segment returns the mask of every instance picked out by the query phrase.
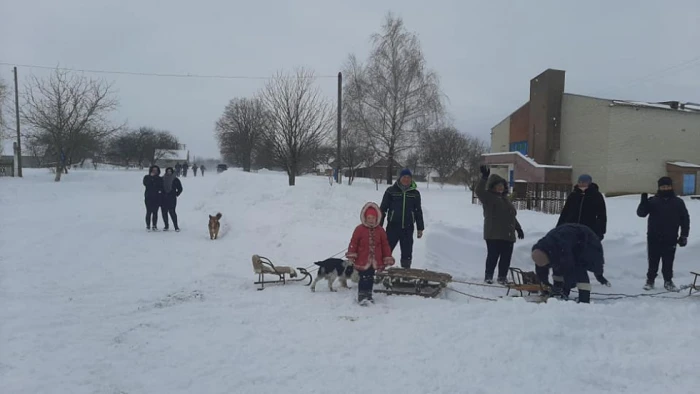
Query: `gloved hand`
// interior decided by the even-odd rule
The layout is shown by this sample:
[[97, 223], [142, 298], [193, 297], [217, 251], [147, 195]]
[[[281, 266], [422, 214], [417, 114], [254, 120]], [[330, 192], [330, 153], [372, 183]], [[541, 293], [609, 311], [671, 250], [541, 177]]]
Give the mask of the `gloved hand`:
[[680, 237], [678, 240], [678, 245], [681, 247], [685, 247], [687, 244], [687, 237]]
[[483, 179], [488, 179], [488, 178], [490, 174], [490, 169], [486, 166], [482, 166], [484, 165], [480, 166], [480, 170]]
[[423, 234], [423, 230], [418, 230], [417, 233], [417, 237], [418, 239], [422, 238]]
[[641, 201], [642, 203], [646, 203], [648, 200], [648, 193], [642, 193], [641, 196]]
[[518, 235], [518, 239], [524, 239], [524, 233], [522, 229], [516, 229], [516, 231]]
[[608, 287], [611, 287], [611, 283], [601, 274], [599, 275], [595, 275], [596, 279], [600, 282], [599, 283]]

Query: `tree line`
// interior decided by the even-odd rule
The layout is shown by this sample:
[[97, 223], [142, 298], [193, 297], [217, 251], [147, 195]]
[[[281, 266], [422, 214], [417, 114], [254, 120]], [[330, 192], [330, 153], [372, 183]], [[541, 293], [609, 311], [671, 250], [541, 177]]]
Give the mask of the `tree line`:
[[[392, 183], [394, 174], [399, 170], [392, 164], [399, 160], [436, 172], [443, 183], [458, 169], [463, 169], [462, 182], [471, 186], [479, 179], [478, 162], [487, 147], [482, 141], [462, 133], [450, 124], [437, 74], [428, 67], [416, 34], [408, 31], [402, 20], [389, 13], [379, 33], [372, 35], [372, 48], [365, 62], [361, 62], [355, 55], [350, 55], [343, 68], [341, 149], [340, 162], [349, 173], [350, 184], [355, 176], [354, 170], [360, 165], [369, 166], [383, 158], [388, 164], [384, 173], [373, 177]], [[217, 123], [215, 131], [222, 158], [248, 172], [253, 168], [283, 168], [287, 173], [290, 185], [295, 185], [295, 176], [311, 170], [316, 164], [328, 164], [328, 159], [336, 156], [335, 106], [320, 93], [312, 70], [298, 69], [292, 73], [278, 73], [254, 96], [231, 99]]]

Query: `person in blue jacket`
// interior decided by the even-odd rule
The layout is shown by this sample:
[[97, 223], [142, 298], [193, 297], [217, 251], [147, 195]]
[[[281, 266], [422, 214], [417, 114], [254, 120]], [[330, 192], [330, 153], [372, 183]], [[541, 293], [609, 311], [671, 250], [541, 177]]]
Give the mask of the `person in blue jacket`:
[[604, 266], [604, 252], [600, 239], [596, 233], [587, 226], [579, 224], [563, 224], [550, 231], [532, 247], [532, 258], [536, 265], [536, 271], [539, 278], [542, 283], [549, 285], [549, 268], [552, 269], [553, 286], [551, 284], [551, 296], [567, 299], [572, 288], [577, 287], [579, 295], [578, 301], [582, 303], [589, 303], [591, 288], [588, 272], [593, 272], [600, 283], [605, 284], [610, 284], [603, 276]]

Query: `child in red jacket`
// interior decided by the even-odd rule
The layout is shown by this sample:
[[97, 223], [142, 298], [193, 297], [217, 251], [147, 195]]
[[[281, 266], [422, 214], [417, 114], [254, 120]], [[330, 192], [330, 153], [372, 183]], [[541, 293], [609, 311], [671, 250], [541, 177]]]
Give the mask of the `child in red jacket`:
[[346, 254], [346, 258], [353, 262], [355, 269], [359, 272], [358, 295], [358, 302], [363, 305], [373, 301], [372, 294], [375, 270], [382, 271], [386, 266], [390, 266], [394, 264], [394, 260], [392, 256], [386, 232], [382, 227], [378, 226], [380, 210], [377, 204], [369, 202], [362, 208], [361, 215], [361, 224], [356, 227], [354, 231]]

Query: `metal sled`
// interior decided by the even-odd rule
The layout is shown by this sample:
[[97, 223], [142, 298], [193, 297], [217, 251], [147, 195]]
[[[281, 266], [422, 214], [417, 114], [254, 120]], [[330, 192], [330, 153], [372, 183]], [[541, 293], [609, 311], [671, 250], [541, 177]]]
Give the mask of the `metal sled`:
[[521, 297], [524, 297], [524, 292], [527, 292], [529, 297], [534, 293], [542, 293], [545, 289], [543, 285], [540, 281], [535, 272], [525, 272], [518, 268], [511, 267], [509, 269], [512, 281], [513, 282], [506, 283], [507, 291], [506, 296], [508, 296], [511, 290], [518, 291]]
[[694, 275], [694, 279], [692, 284], [690, 285], [689, 289], [689, 296], [692, 295], [693, 291], [700, 292], [700, 285], [697, 284], [697, 280], [700, 275], [700, 273], [692, 272], [693, 271], [689, 272], [693, 275]]
[[[252, 255], [252, 262], [254, 271], [258, 276], [258, 280], [253, 283], [262, 285], [256, 290], [263, 290], [266, 283], [267, 284], [275, 284], [280, 283], [285, 284], [288, 282], [296, 282], [308, 279], [308, 283], [304, 286], [308, 286], [312, 283], [313, 277], [306, 269], [300, 267], [294, 268], [286, 266], [275, 266], [268, 258], [257, 255]], [[265, 275], [273, 275], [277, 276], [277, 280], [265, 280]], [[299, 279], [297, 271], [304, 276]], [[287, 277], [289, 274], [289, 280]]]
[[416, 295], [428, 298], [434, 298], [438, 296], [452, 279], [451, 275], [444, 273], [426, 270], [399, 268], [390, 268], [386, 271], [375, 274], [375, 283], [381, 283], [385, 289], [375, 289], [374, 293], [382, 293], [390, 295]]

